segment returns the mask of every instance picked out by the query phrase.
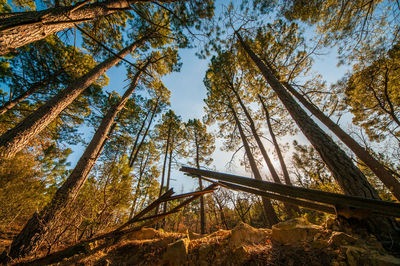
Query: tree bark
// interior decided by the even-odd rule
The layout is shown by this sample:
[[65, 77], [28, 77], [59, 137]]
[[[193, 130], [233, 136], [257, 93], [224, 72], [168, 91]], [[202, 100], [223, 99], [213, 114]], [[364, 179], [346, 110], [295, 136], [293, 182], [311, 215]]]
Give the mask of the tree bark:
[[258, 134], [253, 120], [251, 116], [243, 102], [238, 92], [231, 87], [231, 89], [234, 93], [241, 107], [244, 112], [247, 119], [249, 123], [251, 131], [255, 140], [256, 140], [258, 146], [270, 172], [274, 181], [275, 182], [280, 184], [282, 183], [277, 173], [263, 144]]
[[61, 91], [54, 97], [28, 116], [16, 126], [3, 134], [0, 138], [0, 155], [4, 158], [13, 158], [17, 152], [21, 150], [47, 126], [51, 122], [89, 86], [94, 82], [109, 69], [118, 63], [125, 56], [136, 49], [136, 47], [145, 39], [141, 39], [136, 41], [124, 49], [116, 56], [112, 56], [92, 69], [89, 73], [79, 78], [72, 83], [65, 89]]
[[[250, 48], [244, 41], [240, 35], [236, 32], [238, 38], [241, 45], [245, 51], [250, 57], [266, 80], [270, 85], [304, 134], [320, 155], [322, 159], [332, 173], [334, 177], [343, 190], [345, 194], [365, 198], [380, 199], [378, 193], [371, 185], [363, 174], [352, 162], [345, 152], [317, 125], [297, 103], [272, 72]], [[372, 217], [365, 220], [367, 228], [379, 238], [385, 246], [388, 241], [392, 241], [393, 239], [400, 240], [399, 230], [395, 221], [392, 219], [384, 217]], [[387, 248], [391, 249], [388, 244]]]
[[38, 214], [33, 215], [18, 235], [13, 240], [8, 256], [12, 258], [16, 258], [20, 256], [28, 255], [45, 237], [51, 230], [53, 225], [55, 224], [65, 208], [74, 201], [78, 194], [91, 170], [94, 165], [103, 145], [107, 139], [108, 133], [112, 125], [117, 114], [122, 110], [135, 88], [138, 82], [144, 68], [138, 71], [135, 76], [133, 82], [117, 104], [111, 107], [103, 118], [91, 141], [72, 172], [60, 188], [58, 189], [50, 203]]
[[[200, 198], [200, 230], [201, 234], [205, 234], [206, 232], [206, 220], [205, 211], [204, 196], [203, 194]], [[199, 146], [197, 132], [195, 132], [195, 136], [196, 156], [196, 166], [199, 170], [200, 168], [200, 163]], [[202, 178], [198, 178], [199, 184], [199, 189], [202, 190], [203, 190]]]
[[140, 187], [143, 175], [147, 165], [149, 159], [151, 155], [149, 153], [146, 157], [146, 159], [143, 158], [139, 169], [139, 178], [137, 184], [137, 186], [135, 192], [135, 196], [132, 203], [130, 212], [129, 219], [132, 219], [136, 208], [136, 206], [138, 195], [140, 191]]
[[[228, 106], [230, 108], [235, 121], [238, 127], [239, 132], [241, 137], [250, 166], [254, 175], [255, 179], [260, 180], [262, 180], [262, 178], [255, 161], [245, 135], [243, 131], [243, 129], [235, 111], [232, 106]], [[279, 220], [274, 209], [273, 208], [271, 201], [267, 198], [262, 197], [262, 200], [264, 208], [268, 222], [269, 227], [279, 222]]]
[[[171, 144], [170, 145], [169, 158], [168, 169], [166, 185], [166, 190], [168, 190], [170, 185], [171, 168], [172, 162], [173, 148], [174, 150], [173, 144], [174, 140], [174, 136], [172, 136]], [[167, 201], [165, 201], [163, 205], [163, 212], [166, 213], [167, 209]], [[162, 222], [164, 228], [165, 224], [165, 217]]]
[[133, 158], [136, 153], [137, 147], [140, 137], [141, 134], [143, 130], [146, 123], [148, 117], [150, 113], [150, 111], [149, 110], [146, 114], [145, 118], [143, 120], [140, 128], [136, 136], [134, 143], [132, 147], [131, 153], [128, 161], [129, 163], [129, 167], [132, 167], [134, 163], [134, 162]]
[[358, 158], [368, 166], [371, 170], [393, 194], [397, 200], [400, 200], [400, 183], [392, 173], [381, 163], [376, 159], [363, 147], [335, 123], [327, 116], [298, 92], [288, 83], [284, 83], [285, 87], [298, 99], [300, 103], [304, 106], [314, 115], [338, 137]]
[[[171, 124], [169, 124], [168, 131], [167, 135], [165, 152], [163, 164], [161, 180], [160, 184], [159, 197], [162, 195], [163, 188], [165, 176], [165, 171], [166, 167], [167, 159], [169, 148], [170, 139], [171, 131]], [[155, 209], [155, 215], [157, 215], [159, 210], [159, 204]]]
[[[259, 136], [253, 120], [251, 116], [243, 102], [238, 92], [232, 87], [231, 88], [231, 89], [234, 93], [247, 118], [249, 122], [250, 128], [252, 132], [253, 136], [256, 141], [258, 146], [270, 172], [273, 178], [274, 182], [280, 184], [282, 183], [276, 171], [274, 166], [271, 161], [269, 156]], [[284, 203], [285, 208], [289, 216], [293, 216], [296, 212], [299, 213], [299, 209], [291, 205]]]
[[[137, 158], [139, 152], [147, 136], [150, 129], [151, 125], [156, 113], [157, 113], [158, 101], [159, 98], [158, 98], [154, 108], [151, 115], [149, 122], [142, 137], [141, 141], [137, 147], [135, 152], [131, 160], [130, 161], [129, 166], [132, 167]], [[132, 150], [132, 152], [133, 153], [134, 150]], [[146, 118], [147, 120], [147, 115]], [[131, 153], [131, 157], [132, 155]], [[141, 130], [142, 132], [142, 129]], [[135, 145], [136, 147], [136, 144]]]
[[268, 110], [261, 96], [259, 94], [258, 96], [261, 103], [266, 116], [266, 120], [269, 132], [275, 149], [277, 153], [278, 159], [280, 163], [286, 184], [288, 185], [292, 185], [286, 165], [282, 155], [281, 150], [274, 133], [272, 127]]
[[16, 105], [20, 103], [39, 90], [45, 86], [53, 80], [57, 78], [56, 75], [60, 74], [57, 72], [52, 75], [44, 80], [39, 81], [32, 84], [29, 89], [28, 89], [20, 95], [13, 100], [12, 99], [11, 95], [10, 94], [10, 99], [7, 103], [3, 104], [0, 108], [0, 115], [4, 114], [5, 113], [9, 110], [16, 106]]
[[[20, 47], [33, 42], [43, 39], [52, 34], [72, 27], [76, 24], [93, 20], [93, 19], [130, 9], [130, 5], [137, 3], [150, 2], [146, 0], [109, 0], [102, 2], [98, 2], [90, 4], [85, 1], [77, 4], [73, 6], [52, 8], [40, 11], [18, 12], [7, 14], [7, 16], [0, 17], [0, 55], [4, 55]], [[166, 2], [160, 0], [157, 2]]]

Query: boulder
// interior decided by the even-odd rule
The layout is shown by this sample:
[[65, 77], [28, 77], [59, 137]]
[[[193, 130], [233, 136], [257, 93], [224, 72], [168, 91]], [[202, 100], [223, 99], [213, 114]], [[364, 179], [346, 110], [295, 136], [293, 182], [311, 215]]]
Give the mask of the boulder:
[[370, 265], [379, 266], [391, 266], [400, 265], [400, 259], [390, 255], [376, 255], [374, 256], [370, 256], [369, 259], [371, 263], [370, 264]]
[[355, 243], [357, 240], [357, 239], [349, 235], [342, 232], [337, 232], [333, 231], [331, 236], [328, 242], [329, 244], [330, 245], [334, 247], [339, 247], [343, 245], [347, 245]]
[[313, 240], [316, 234], [322, 231], [321, 227], [314, 225], [301, 218], [294, 219], [279, 223], [273, 226], [272, 227], [272, 239], [282, 244], [289, 245], [298, 245], [304, 242], [309, 242]]
[[187, 262], [188, 246], [190, 242], [190, 240], [186, 238], [183, 238], [171, 244], [169, 244], [163, 256], [163, 259], [164, 263], [168, 263], [170, 265], [183, 265]]
[[268, 238], [269, 234], [268, 230], [264, 229], [258, 229], [244, 223], [241, 223], [235, 227], [232, 231], [231, 237], [229, 242], [231, 246], [232, 247], [236, 248], [244, 245], [255, 244], [264, 244]]

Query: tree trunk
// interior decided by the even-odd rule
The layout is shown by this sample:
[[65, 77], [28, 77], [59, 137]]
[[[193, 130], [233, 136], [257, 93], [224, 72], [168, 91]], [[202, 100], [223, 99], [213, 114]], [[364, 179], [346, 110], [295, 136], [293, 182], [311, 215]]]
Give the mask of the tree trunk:
[[146, 157], [146, 159], [143, 158], [139, 169], [139, 178], [137, 184], [137, 186], [135, 192], [135, 196], [133, 200], [129, 217], [129, 219], [132, 219], [135, 212], [138, 195], [140, 192], [140, 187], [143, 175], [147, 165], [149, 159], [151, 155], [149, 153]]
[[245, 114], [245, 115], [249, 122], [250, 128], [254, 138], [255, 139], [263, 157], [271, 174], [274, 181], [275, 182], [280, 184], [281, 182], [278, 175], [262, 142], [257, 132], [254, 122], [242, 100], [238, 92], [231, 87], [231, 89], [234, 93], [241, 107]]
[[266, 116], [266, 120], [269, 132], [275, 149], [281, 166], [285, 181], [286, 185], [292, 185], [287, 168], [282, 155], [280, 147], [276, 139], [276, 137], [273, 131], [272, 127], [268, 110], [265, 104], [260, 95], [258, 95], [259, 99], [261, 103]]
[[40, 243], [51, 230], [53, 225], [55, 224], [65, 208], [76, 198], [86, 179], [95, 163], [97, 158], [101, 151], [102, 144], [106, 141], [108, 134], [116, 116], [122, 109], [133, 92], [139, 80], [141, 74], [144, 68], [138, 71], [135, 76], [133, 82], [117, 104], [111, 107], [102, 120], [91, 141], [72, 172], [60, 188], [58, 189], [50, 203], [38, 214], [33, 215], [18, 235], [14, 239], [11, 245], [10, 251], [8, 255], [12, 258], [27, 255]]
[[[246, 137], [244, 133], [240, 122], [235, 111], [232, 106], [229, 106], [231, 110], [233, 116], [238, 127], [239, 132], [243, 143], [244, 148], [249, 161], [250, 166], [254, 175], [255, 179], [260, 180], [262, 180], [262, 178], [255, 161], [253, 156], [251, 152], [250, 146], [248, 144]], [[269, 227], [279, 222], [279, 220], [272, 205], [271, 201], [267, 198], [262, 198], [264, 208], [268, 222]]]
[[[165, 171], [167, 159], [168, 152], [169, 150], [169, 146], [171, 131], [171, 124], [169, 124], [167, 136], [166, 142], [166, 146], [164, 158], [162, 171], [162, 175], [160, 184], [159, 197], [162, 195], [163, 188], [165, 176]], [[159, 211], [159, 205], [157, 205], [157, 207], [155, 209], [155, 215], [157, 215]]]
[[[345, 152], [317, 125], [297, 103], [286, 90], [272, 72], [250, 48], [243, 40], [240, 35], [236, 32], [239, 41], [243, 48], [250, 57], [282, 102], [301, 130], [317, 151], [343, 190], [345, 194], [367, 198], [380, 199], [378, 193], [371, 185], [363, 174], [352, 162]], [[365, 221], [368, 229], [378, 237], [384, 245], [389, 241], [396, 239], [396, 241], [400, 240], [400, 236], [398, 228], [393, 219], [382, 217], [371, 217]]]
[[[139, 152], [147, 136], [151, 126], [153, 120], [157, 111], [156, 112], [158, 105], [158, 98], [154, 108], [151, 115], [149, 122], [142, 137], [141, 141], [137, 147], [132, 159], [130, 162], [130, 167], [132, 167], [137, 158]], [[147, 120], [147, 115], [146, 118]], [[133, 154], [133, 149], [132, 152]], [[135, 145], [136, 147], [136, 144]]]
[[[205, 234], [206, 232], [206, 219], [205, 212], [204, 195], [201, 195], [200, 200], [200, 230], [201, 234]], [[195, 132], [195, 136], [196, 154], [196, 166], [199, 170], [200, 168], [200, 164], [199, 145], [197, 136], [197, 132]], [[202, 190], [203, 190], [202, 178], [198, 178], [199, 184], [199, 189]]]
[[52, 8], [40, 11], [18, 12], [9, 14], [0, 18], [0, 55], [4, 55], [24, 45], [43, 39], [52, 34], [72, 27], [76, 24], [93, 20], [93, 19], [130, 9], [130, 5], [140, 2], [151, 2], [144, 0], [109, 0], [102, 2], [98, 2], [90, 4], [86, 1], [77, 4], [73, 6]]
[[133, 158], [136, 153], [137, 147], [140, 137], [141, 134], [143, 130], [146, 123], [148, 117], [151, 111], [148, 111], [146, 114], [145, 118], [143, 120], [140, 128], [136, 136], [134, 143], [132, 147], [131, 153], [128, 161], [129, 163], [129, 167], [132, 167], [134, 163], [134, 162]]
[[56, 73], [55, 73], [49, 77], [43, 80], [36, 82], [29, 87], [31, 88], [28, 89], [16, 98], [13, 101], [11, 96], [10, 94], [10, 99], [7, 103], [3, 104], [0, 108], [0, 115], [4, 114], [5, 113], [9, 110], [16, 106], [16, 105], [20, 103], [39, 90], [45, 86], [53, 80], [57, 78], [56, 76], [61, 73], [58, 72]]
[[382, 164], [376, 159], [363, 147], [349, 135], [343, 130], [327, 116], [315, 106], [306, 99], [289, 84], [288, 83], [284, 83], [285, 86], [300, 102], [305, 107], [337, 136], [349, 149], [353, 151], [356, 156], [368, 166], [371, 170], [382, 182], [392, 193], [399, 201], [400, 199], [400, 183], [392, 173]]
[[79, 78], [65, 89], [61, 91], [54, 97], [28, 116], [16, 126], [3, 134], [0, 138], [0, 155], [4, 158], [12, 158], [17, 152], [21, 150], [34, 138], [50, 123], [88, 87], [109, 69], [121, 61], [122, 58], [131, 52], [135, 50], [139, 43], [141, 43], [144, 39], [140, 39], [124, 49], [116, 56], [112, 56], [92, 69], [89, 73]]
[[[249, 122], [250, 128], [260, 150], [262, 155], [273, 178], [274, 182], [280, 184], [282, 183], [276, 171], [274, 166], [271, 161], [265, 148], [257, 132], [254, 122], [242, 100], [238, 92], [231, 87], [232, 92], [233, 91]], [[299, 209], [291, 205], [284, 203], [285, 208], [289, 216], [293, 216], [295, 212], [299, 213]]]
[[[171, 169], [172, 161], [173, 149], [174, 136], [172, 136], [172, 138], [170, 146], [169, 157], [168, 170], [166, 184], [166, 190], [168, 191], [170, 184]], [[167, 209], [167, 201], [165, 201], [163, 205], [163, 212], [166, 213]], [[164, 217], [162, 224], [165, 225], [165, 219]]]

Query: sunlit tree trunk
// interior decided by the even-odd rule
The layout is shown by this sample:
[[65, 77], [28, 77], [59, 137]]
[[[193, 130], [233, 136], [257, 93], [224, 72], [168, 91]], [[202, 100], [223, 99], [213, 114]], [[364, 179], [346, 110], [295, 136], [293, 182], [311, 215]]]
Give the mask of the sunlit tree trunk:
[[259, 94], [258, 96], [261, 103], [266, 116], [266, 120], [268, 128], [272, 141], [280, 163], [284, 178], [287, 185], [292, 185], [287, 168], [279, 145], [276, 139], [276, 137], [273, 131], [272, 127], [268, 110], [261, 96]]
[[[134, 147], [135, 147], [135, 153], [133, 149], [132, 152], [131, 157], [132, 157], [129, 161], [129, 166], [132, 167], [137, 158], [137, 157], [142, 146], [148, 134], [154, 118], [156, 113], [157, 113], [157, 110], [159, 102], [159, 98], [158, 98], [152, 111], [150, 119], [144, 133], [143, 134], [141, 141], [137, 147], [137, 149], [136, 147], [137, 142]], [[140, 134], [142, 130], [142, 127], [140, 131], [138, 134]], [[147, 120], [147, 116], [146, 114], [146, 118], [144, 122]], [[144, 124], [143, 125], [144, 127]]]
[[0, 155], [4, 158], [12, 158], [17, 152], [21, 150], [45, 128], [50, 123], [88, 87], [109, 69], [121, 61], [124, 56], [135, 50], [137, 46], [144, 40], [142, 39], [133, 43], [121, 51], [117, 56], [113, 56], [109, 58], [95, 67], [85, 75], [76, 80], [70, 85], [29, 115], [17, 125], [0, 136]]
[[[200, 230], [201, 234], [205, 234], [206, 232], [206, 220], [205, 211], [204, 196], [203, 194], [200, 198]], [[197, 132], [195, 132], [195, 142], [196, 156], [195, 161], [196, 159], [196, 166], [199, 170], [200, 168], [200, 163], [199, 146]], [[202, 190], [203, 190], [202, 178], [198, 178], [199, 184], [199, 189]]]
[[[244, 133], [240, 122], [237, 116], [236, 112], [232, 106], [229, 106], [230, 109], [238, 128], [247, 157], [249, 161], [250, 166], [254, 175], [255, 179], [262, 180], [261, 174], [260, 173], [258, 169], [254, 158], [251, 152], [251, 150]], [[271, 226], [278, 223], [280, 221], [279, 220], [274, 209], [270, 200], [266, 198], [263, 197], [262, 200], [264, 208], [268, 222], [268, 226]]]
[[36, 82], [30, 86], [27, 90], [22, 93], [17, 97], [16, 97], [13, 101], [11, 96], [10, 95], [10, 100], [6, 103], [3, 104], [0, 108], [0, 115], [4, 114], [5, 113], [23, 101], [36, 92], [44, 87], [53, 80], [54, 80], [58, 77], [55, 77], [60, 73], [54, 73], [54, 74], [47, 78], [43, 80]]
[[371, 170], [382, 182], [392, 193], [399, 201], [400, 199], [400, 183], [392, 173], [381, 163], [376, 159], [363, 147], [348, 134], [338, 125], [335, 123], [327, 116], [314, 105], [298, 92], [288, 83], [284, 83], [285, 87], [298, 99], [300, 103], [304, 106], [328, 128], [355, 154], [358, 158], [368, 166]]
[[[168, 168], [166, 184], [166, 191], [168, 191], [170, 184], [171, 171], [172, 161], [173, 149], [175, 148], [173, 147], [174, 141], [174, 136], [171, 136], [171, 141], [169, 153], [169, 159]], [[167, 210], [167, 202], [164, 202], [163, 207], [163, 212], [165, 213]], [[163, 219], [163, 224], [165, 224], [165, 219]]]
[[[167, 159], [169, 148], [171, 133], [172, 126], [173, 125], [169, 124], [167, 136], [166, 142], [166, 146], [164, 154], [164, 158], [162, 172], [161, 180], [160, 184], [159, 197], [162, 195], [164, 183], [165, 175], [165, 171], [166, 167]], [[155, 214], [158, 214], [159, 209], [159, 205], [158, 204], [155, 210]]]
[[137, 200], [141, 189], [140, 188], [143, 176], [149, 159], [151, 155], [149, 153], [146, 157], [146, 159], [143, 158], [141, 162], [141, 164], [139, 168], [139, 177], [137, 182], [137, 186], [135, 192], [134, 198], [131, 206], [131, 210], [130, 212], [129, 219], [132, 219], [135, 212]]
[[[242, 47], [252, 60], [275, 92], [299, 127], [320, 155], [322, 159], [335, 178], [345, 194], [367, 198], [380, 199], [378, 193], [371, 185], [363, 174], [352, 162], [345, 152], [314, 122], [292, 97], [281, 83], [272, 72], [250, 48], [236, 31], [236, 34]], [[381, 217], [371, 217], [363, 221], [370, 231], [374, 233], [384, 244], [388, 240], [393, 239], [400, 240], [399, 230], [394, 220], [389, 218]]]
[[111, 107], [103, 118], [91, 141], [72, 172], [63, 184], [57, 191], [49, 204], [43, 208], [39, 214], [35, 213], [30, 219], [18, 235], [14, 238], [8, 255], [12, 258], [26, 255], [33, 251], [37, 245], [42, 241], [51, 230], [64, 210], [70, 203], [74, 201], [87, 178], [98, 157], [102, 147], [106, 140], [115, 118], [125, 105], [129, 98], [132, 94], [139, 80], [142, 70], [137, 72], [131, 84], [118, 103]]
[[76, 24], [93, 20], [93, 19], [130, 9], [130, 5], [140, 2], [151, 2], [144, 0], [109, 0], [101, 2], [87, 3], [90, 1], [84, 1], [73, 6], [65, 6], [52, 8], [40, 11], [18, 12], [8, 14], [5, 16], [0, 17], [0, 55], [4, 55], [20, 47], [33, 42], [43, 39], [52, 34], [72, 27]]
[[[268, 154], [258, 134], [256, 129], [255, 124], [247, 108], [243, 102], [238, 92], [231, 87], [231, 89], [234, 93], [248, 120], [252, 134], [257, 143], [258, 146], [270, 172], [275, 183], [279, 183], [280, 184], [282, 183]], [[297, 207], [287, 204], [284, 203], [285, 208], [287, 211], [288, 215], [292, 216], [293, 215], [292, 211], [297, 212], [299, 212], [299, 209]]]

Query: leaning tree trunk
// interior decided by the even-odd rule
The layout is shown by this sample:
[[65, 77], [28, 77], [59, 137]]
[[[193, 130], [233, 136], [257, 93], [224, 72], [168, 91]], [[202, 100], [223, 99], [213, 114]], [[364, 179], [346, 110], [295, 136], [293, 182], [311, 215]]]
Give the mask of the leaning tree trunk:
[[[206, 219], [205, 212], [204, 195], [201, 195], [200, 200], [200, 230], [201, 234], [205, 234], [206, 232]], [[196, 156], [196, 166], [199, 170], [200, 168], [200, 164], [199, 145], [198, 140], [197, 131], [195, 131], [195, 136]], [[203, 190], [202, 178], [198, 178], [199, 184], [199, 189], [202, 190]]]
[[61, 72], [56, 72], [47, 78], [43, 80], [33, 83], [30, 87], [30, 88], [25, 91], [13, 100], [11, 99], [0, 107], [0, 115], [4, 114], [5, 113], [23, 101], [36, 92], [44, 87], [48, 84], [53, 80], [57, 78], [56, 76]]
[[0, 17], [0, 55], [4, 55], [24, 45], [43, 39], [52, 34], [72, 27], [76, 24], [93, 20], [93, 19], [130, 9], [131, 5], [137, 2], [151, 2], [143, 0], [110, 0], [106, 1], [89, 4], [87, 0], [73, 6], [52, 8], [40, 11], [18, 12], [8, 14], [5, 16]]
[[284, 83], [285, 86], [300, 102], [304, 106], [340, 139], [349, 149], [353, 151], [356, 156], [368, 166], [371, 170], [382, 182], [392, 193], [397, 199], [400, 200], [400, 183], [392, 173], [381, 163], [376, 159], [363, 147], [335, 123], [327, 116], [314, 105], [307, 100], [288, 83]]
[[145, 169], [146, 169], [147, 164], [150, 157], [150, 156], [149, 152], [146, 157], [146, 159], [143, 158], [140, 165], [139, 170], [139, 176], [135, 192], [135, 196], [132, 203], [130, 212], [129, 219], [132, 219], [134, 215], [136, 207], [137, 199], [141, 189], [140, 188]]
[[[169, 149], [169, 145], [171, 133], [171, 124], [169, 124], [168, 131], [167, 135], [165, 152], [164, 157], [162, 172], [161, 180], [160, 184], [159, 197], [162, 195], [164, 182], [165, 176], [165, 172], [167, 160], [168, 153]], [[161, 205], [157, 205], [157, 206], [155, 209], [155, 215], [157, 215], [159, 211], [159, 206]]]
[[259, 94], [258, 96], [261, 103], [266, 116], [266, 120], [269, 132], [275, 149], [281, 166], [285, 181], [286, 185], [292, 185], [286, 165], [279, 145], [277, 141], [276, 137], [273, 131], [268, 110], [261, 96]]
[[[246, 154], [248, 158], [250, 166], [254, 175], [255, 179], [259, 180], [263, 180], [262, 179], [261, 175], [258, 169], [254, 158], [251, 152], [251, 150], [246, 138], [245, 133], [244, 135], [243, 129], [235, 111], [232, 106], [228, 106], [230, 108], [235, 121], [238, 127], [239, 132], [245, 149]], [[271, 226], [278, 223], [280, 221], [279, 220], [273, 207], [271, 201], [267, 198], [263, 197], [262, 200], [266, 216], [268, 222], [268, 226]]]
[[30, 219], [18, 235], [13, 239], [8, 256], [12, 258], [16, 258], [20, 256], [28, 255], [46, 236], [51, 230], [66, 207], [76, 198], [96, 160], [101, 150], [102, 145], [105, 141], [116, 116], [122, 109], [133, 92], [138, 82], [143, 69], [137, 72], [131, 85], [116, 105], [112, 106], [103, 118], [91, 141], [72, 172], [63, 184], [57, 191], [51, 201], [39, 214], [35, 213]]
[[[371, 185], [361, 171], [355, 166], [347, 155], [307, 114], [292, 97], [289, 93], [272, 72], [242, 39], [240, 35], [236, 32], [238, 38], [241, 45], [245, 51], [250, 57], [277, 95], [304, 134], [317, 151], [328, 168], [343, 190], [345, 194], [367, 198], [380, 199], [378, 193]], [[391, 245], [394, 239], [399, 242], [400, 238], [399, 230], [394, 220], [390, 218], [380, 217], [371, 217], [362, 221], [368, 229], [378, 237], [387, 248], [392, 249]], [[394, 245], [398, 248], [399, 244]]]
[[133, 159], [135, 154], [137, 154], [136, 149], [137, 151], [137, 146], [139, 142], [140, 136], [143, 130], [146, 123], [148, 117], [150, 113], [150, 111], [148, 111], [142, 122], [141, 126], [137, 134], [136, 135], [134, 143], [132, 147], [131, 153], [128, 161], [129, 163], [129, 167], [132, 167], [134, 163], [134, 161]]
[[[133, 156], [129, 163], [129, 166], [132, 167], [137, 158], [139, 152], [148, 134], [154, 118], [157, 110], [158, 104], [158, 98], [157, 101], [153, 110], [148, 124], [142, 137], [141, 141], [137, 147]], [[147, 120], [147, 115], [146, 118]], [[141, 127], [141, 129], [140, 132], [142, 129]], [[132, 152], [133, 154], [133, 149]], [[138, 134], [140, 134], [139, 132]], [[136, 144], [135, 145], [136, 147]]]
[[70, 104], [88, 87], [109, 69], [121, 61], [124, 56], [135, 50], [139, 43], [140, 43], [145, 39], [140, 39], [124, 49], [116, 56], [112, 56], [92, 69], [90, 72], [74, 81], [65, 89], [61, 91], [54, 97], [28, 116], [16, 126], [0, 136], [0, 156], [4, 158], [12, 158], [17, 152], [21, 150], [34, 138], [66, 108]]
[[[258, 146], [270, 172], [275, 183], [281, 184], [282, 183], [268, 154], [258, 134], [256, 129], [255, 124], [247, 108], [243, 102], [238, 92], [232, 87], [231, 88], [231, 89], [234, 93], [248, 120], [250, 128], [254, 138], [256, 141]], [[299, 213], [299, 211], [298, 207], [288, 204], [284, 203], [284, 205], [288, 215], [292, 217], [296, 212]]]

